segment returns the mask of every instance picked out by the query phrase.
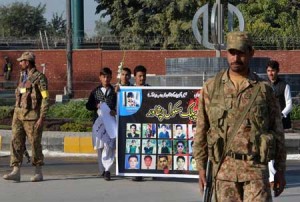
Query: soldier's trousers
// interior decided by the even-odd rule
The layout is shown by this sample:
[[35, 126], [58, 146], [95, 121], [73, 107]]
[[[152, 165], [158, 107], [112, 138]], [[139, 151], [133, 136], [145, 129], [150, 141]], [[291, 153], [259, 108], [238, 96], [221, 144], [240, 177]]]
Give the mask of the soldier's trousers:
[[244, 182], [235, 182], [219, 180], [216, 180], [216, 193], [217, 201], [220, 202], [272, 202], [272, 198], [269, 181], [268, 179], [262, 179], [260, 180], [255, 180]]
[[32, 153], [32, 165], [36, 166], [40, 166], [44, 165], [44, 157], [42, 151], [41, 138], [42, 140], [42, 132], [43, 128], [41, 127], [37, 129], [34, 126], [36, 122], [36, 120], [20, 120], [18, 114], [15, 109], [15, 111], [12, 123], [12, 138], [10, 147], [11, 155], [10, 165], [13, 166], [19, 166], [21, 165], [23, 160], [23, 156], [25, 149], [26, 137], [27, 137], [31, 145]]
[[11, 71], [6, 71], [8, 72], [4, 72], [4, 76], [5, 80], [10, 80], [11, 75]]

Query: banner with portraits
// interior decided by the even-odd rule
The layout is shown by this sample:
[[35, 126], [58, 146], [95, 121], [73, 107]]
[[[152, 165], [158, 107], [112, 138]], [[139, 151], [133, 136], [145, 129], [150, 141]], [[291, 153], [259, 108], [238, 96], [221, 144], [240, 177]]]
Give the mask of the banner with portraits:
[[198, 105], [198, 101], [201, 88], [191, 87], [133, 87], [121, 87], [118, 96], [118, 128], [117, 151], [117, 175], [126, 176], [170, 177], [194, 178], [198, 178], [198, 172], [196, 167], [196, 163], [192, 155], [192, 149], [195, 131]]

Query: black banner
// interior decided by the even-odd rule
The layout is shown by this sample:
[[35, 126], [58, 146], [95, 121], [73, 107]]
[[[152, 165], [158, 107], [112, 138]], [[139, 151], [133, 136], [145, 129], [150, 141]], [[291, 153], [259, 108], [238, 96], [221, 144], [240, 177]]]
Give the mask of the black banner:
[[117, 175], [128, 176], [174, 177], [191, 178], [198, 178], [198, 172], [196, 167], [196, 163], [192, 155], [193, 136], [196, 128], [195, 124], [197, 116], [198, 100], [200, 93], [200, 88], [195, 88], [191, 87], [187, 88], [175, 87], [177, 88], [159, 87], [121, 87], [118, 99], [118, 140]]

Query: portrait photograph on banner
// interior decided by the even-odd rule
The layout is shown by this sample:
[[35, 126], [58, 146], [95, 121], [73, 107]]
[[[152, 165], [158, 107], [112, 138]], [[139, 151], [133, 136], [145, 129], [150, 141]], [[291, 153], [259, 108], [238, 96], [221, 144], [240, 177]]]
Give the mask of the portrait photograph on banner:
[[135, 87], [121, 86], [118, 95], [118, 115], [117, 162], [117, 175], [122, 176], [168, 177], [187, 178], [198, 178], [198, 173], [192, 151], [194, 136], [196, 129], [196, 123], [198, 104], [201, 88], [195, 87]]

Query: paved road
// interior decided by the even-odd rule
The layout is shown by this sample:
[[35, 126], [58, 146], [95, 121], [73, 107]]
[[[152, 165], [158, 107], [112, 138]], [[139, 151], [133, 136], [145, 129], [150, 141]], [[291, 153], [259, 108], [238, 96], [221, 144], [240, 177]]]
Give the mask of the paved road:
[[[197, 202], [201, 201], [198, 190], [197, 180], [193, 179], [162, 179], [154, 180], [147, 178], [142, 182], [133, 182], [128, 178], [124, 178], [113, 176], [112, 181], [108, 182], [98, 177], [96, 157], [69, 157], [65, 158], [49, 157], [46, 160], [46, 166], [44, 167], [45, 181], [36, 183], [28, 182], [34, 169], [30, 166], [26, 165], [22, 166], [22, 181], [19, 183], [8, 182], [0, 178], [0, 187], [1, 193], [0, 202], [14, 202], [18, 201], [27, 202], [82, 202], [86, 201], [91, 202], [146, 202]], [[276, 202], [292, 202], [299, 201], [300, 195], [300, 161], [289, 161], [288, 164], [287, 178], [288, 182], [287, 188], [280, 198], [273, 200]], [[10, 171], [8, 166], [9, 157], [0, 157], [0, 175]]]

